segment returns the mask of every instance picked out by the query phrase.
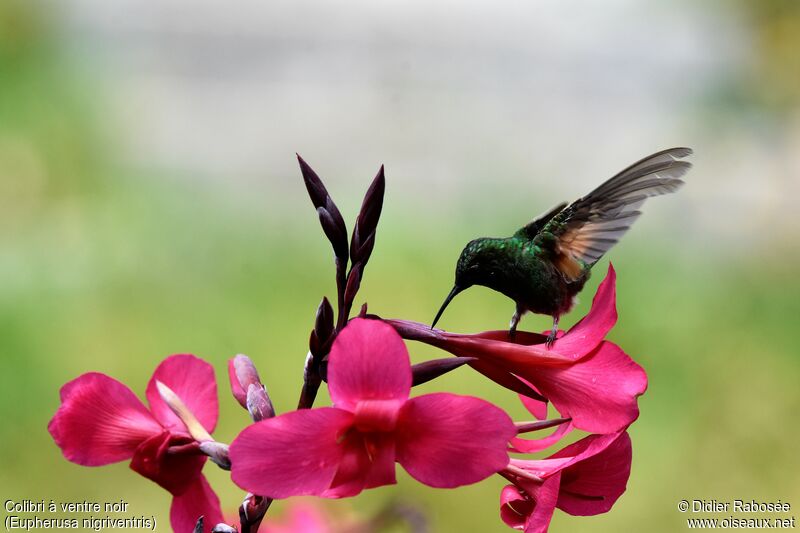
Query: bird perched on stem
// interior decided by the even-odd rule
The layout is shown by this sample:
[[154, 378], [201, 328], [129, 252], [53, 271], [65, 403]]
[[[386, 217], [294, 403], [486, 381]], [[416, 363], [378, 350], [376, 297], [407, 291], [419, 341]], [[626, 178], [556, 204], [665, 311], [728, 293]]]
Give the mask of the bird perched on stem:
[[432, 329], [448, 305], [457, 294], [474, 285], [482, 285], [502, 293], [515, 301], [516, 310], [511, 320], [509, 334], [513, 338], [520, 317], [528, 311], [553, 316], [553, 327], [547, 339], [548, 347], [555, 341], [560, 317], [572, 308], [576, 296], [582, 289], [594, 265], [628, 230], [641, 214], [639, 209], [647, 198], [674, 192], [683, 185], [682, 177], [692, 166], [682, 159], [692, 154], [692, 149], [679, 147], [657, 152], [629, 166], [586, 195], [570, 204], [561, 203], [526, 225], [508, 238], [478, 238], [468, 243], [460, 255], [455, 272], [455, 284], [433, 321]]

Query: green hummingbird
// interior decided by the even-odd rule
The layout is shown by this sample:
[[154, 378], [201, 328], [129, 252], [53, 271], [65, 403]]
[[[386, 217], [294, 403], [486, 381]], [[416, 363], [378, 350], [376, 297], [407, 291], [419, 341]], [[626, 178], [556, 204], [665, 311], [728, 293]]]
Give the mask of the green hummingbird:
[[500, 292], [515, 301], [516, 309], [511, 319], [509, 333], [512, 339], [521, 316], [528, 311], [553, 316], [553, 327], [547, 338], [548, 347], [555, 341], [560, 317], [573, 307], [576, 295], [582, 290], [594, 265], [628, 230], [641, 214], [639, 210], [646, 198], [674, 192], [684, 184], [682, 177], [692, 166], [682, 159], [692, 154], [692, 149], [679, 147], [661, 151], [644, 158], [623, 170], [586, 195], [570, 204], [561, 203], [529, 223], [508, 238], [480, 238], [470, 241], [461, 252], [455, 271], [455, 283], [432, 323], [433, 328], [448, 305], [457, 294], [474, 285], [481, 285]]

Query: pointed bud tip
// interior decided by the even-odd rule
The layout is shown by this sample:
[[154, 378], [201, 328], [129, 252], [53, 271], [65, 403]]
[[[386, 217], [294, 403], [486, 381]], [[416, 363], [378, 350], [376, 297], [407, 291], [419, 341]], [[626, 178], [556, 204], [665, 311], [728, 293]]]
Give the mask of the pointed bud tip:
[[176, 393], [161, 381], [155, 380], [156, 387], [161, 398], [174, 414], [183, 422], [190, 434], [196, 441], [200, 442], [213, 440], [209, 434], [196, 417]]
[[155, 382], [157, 390], [162, 400], [166, 403], [171, 407], [171, 405], [177, 397], [177, 396], [169, 387], [159, 380], [156, 379]]

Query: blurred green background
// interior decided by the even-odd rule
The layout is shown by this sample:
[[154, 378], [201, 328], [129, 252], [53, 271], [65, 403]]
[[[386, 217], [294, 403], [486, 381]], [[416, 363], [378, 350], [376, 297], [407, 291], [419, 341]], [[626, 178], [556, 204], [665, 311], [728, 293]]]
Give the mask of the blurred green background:
[[[199, 3], [79, 0], [55, 4], [5, 0], [0, 5], [0, 447], [2, 499], [127, 500], [134, 514], [156, 515], [165, 531], [169, 502], [164, 491], [120, 465], [89, 469], [65, 461], [45, 430], [63, 383], [88, 370], [102, 371], [123, 381], [140, 396], [157, 362], [173, 352], [192, 352], [215, 364], [221, 395], [220, 441], [230, 442], [248, 419], [229, 395], [224, 362], [238, 352], [254, 358], [280, 412], [295, 406], [314, 311], [322, 295], [335, 296], [331, 255], [303, 187], [293, 154], [299, 151], [321, 175], [350, 225], [368, 184], [381, 162], [386, 164], [387, 190], [378, 239], [358, 300], [383, 316], [429, 321], [451, 285], [455, 259], [466, 240], [482, 235], [505, 235], [559, 201], [574, 199], [633, 160], [670, 145], [692, 146], [695, 166], [680, 194], [650, 202], [638, 226], [599, 264], [578, 308], [561, 322], [568, 327], [585, 312], [610, 257], [618, 271], [619, 323], [610, 336], [647, 369], [650, 382], [633, 435], [634, 461], [628, 491], [608, 515], [578, 519], [556, 512], [553, 531], [684, 530], [686, 516], [676, 511], [680, 498], [782, 500], [800, 508], [797, 414], [800, 410], [800, 268], [798, 197], [800, 182], [800, 9], [796, 2], [612, 2], [600, 9], [573, 2], [397, 4], [290, 2]], [[400, 473], [399, 484], [334, 504], [368, 516], [392, 500], [416, 506], [428, 516], [432, 531], [505, 531], [498, 515], [499, 478], [454, 491], [429, 490]], [[478, 287], [455, 300], [440, 325], [464, 332], [505, 327], [513, 308], [503, 297]], [[464, 368], [418, 391], [447, 390], [486, 397], [521, 419], [525, 414], [515, 397]], [[226, 508], [232, 511], [243, 496], [222, 471], [206, 469]], [[538, 331], [549, 327], [548, 318], [527, 316], [521, 327]], [[426, 346], [408, 346], [417, 362], [440, 355]]]

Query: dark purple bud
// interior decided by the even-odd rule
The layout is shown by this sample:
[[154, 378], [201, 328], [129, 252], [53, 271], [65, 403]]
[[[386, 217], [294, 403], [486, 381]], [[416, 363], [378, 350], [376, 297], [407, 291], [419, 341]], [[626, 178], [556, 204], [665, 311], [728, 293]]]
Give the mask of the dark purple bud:
[[309, 338], [309, 352], [313, 355], [318, 356], [316, 355], [321, 355], [321, 343], [319, 339], [315, 330], [311, 330]]
[[346, 230], [343, 230], [336, 222], [329, 211], [323, 207], [319, 207], [317, 210], [321, 225], [326, 236], [331, 243], [336, 257], [341, 258], [346, 262], [348, 257], [348, 248]]
[[296, 154], [303, 178], [310, 198], [315, 208], [327, 205], [327, 199], [329, 195], [324, 185], [319, 177], [316, 173], [305, 161], [299, 154]]
[[228, 445], [214, 441], [204, 441], [199, 444], [200, 450], [212, 460], [216, 464], [221, 468], [225, 470], [230, 470], [231, 466], [231, 462], [229, 456], [229, 449]]
[[317, 309], [315, 321], [314, 331], [320, 344], [325, 344], [334, 332], [334, 312], [330, 303], [326, 297], [324, 297]]
[[359, 318], [367, 318], [368, 310], [368, 306], [366, 302], [361, 306], [358, 316], [359, 316]]
[[318, 211], [323, 228], [334, 249], [337, 256], [347, 260], [347, 232], [345, 222], [336, 206], [318, 175], [311, 168], [298, 154], [297, 157], [308, 193], [314, 206]]
[[317, 332], [312, 329], [308, 337], [308, 350], [312, 355], [321, 353], [320, 349], [322, 345], [319, 341], [319, 337], [317, 337]]
[[248, 493], [239, 509], [239, 515], [241, 527], [241, 533], [255, 533], [258, 529], [262, 520], [273, 500], [265, 497]]
[[354, 262], [356, 261], [365, 266], [368, 260], [371, 255], [375, 242], [375, 233], [373, 232], [362, 241], [362, 242], [356, 253], [351, 257], [358, 258], [353, 260]]
[[348, 275], [344, 296], [345, 308], [348, 312], [355, 298], [360, 287], [361, 280], [362, 264], [360, 263], [355, 263], [352, 267]]
[[321, 379], [319, 371], [319, 365], [315, 361], [315, 357], [310, 351], [307, 355], [304, 368], [304, 375], [303, 384], [297, 409], [307, 409], [312, 407], [321, 383]]
[[413, 365], [412, 368], [412, 386], [416, 386], [425, 383], [443, 375], [463, 365], [477, 359], [470, 357], [448, 357], [429, 361]]
[[275, 416], [275, 410], [268, 394], [265, 388], [261, 384], [251, 383], [248, 389], [246, 406], [254, 422], [273, 417]]
[[384, 167], [382, 165], [366, 193], [354, 228], [351, 245], [351, 253], [352, 261], [366, 263], [374, 245], [374, 238], [382, 208], [385, 185]]
[[203, 533], [204, 529], [204, 517], [200, 516], [198, 519], [194, 529], [194, 533]]

